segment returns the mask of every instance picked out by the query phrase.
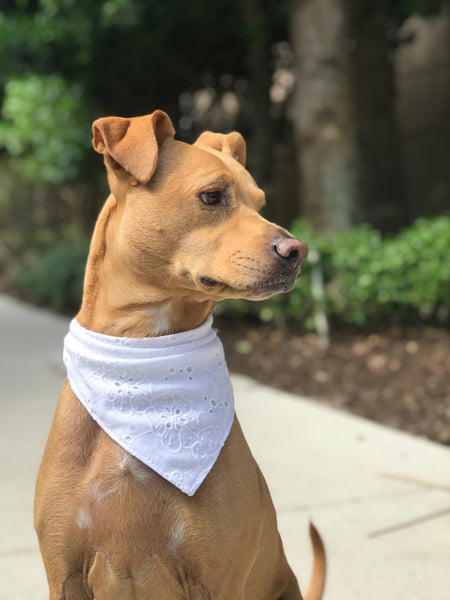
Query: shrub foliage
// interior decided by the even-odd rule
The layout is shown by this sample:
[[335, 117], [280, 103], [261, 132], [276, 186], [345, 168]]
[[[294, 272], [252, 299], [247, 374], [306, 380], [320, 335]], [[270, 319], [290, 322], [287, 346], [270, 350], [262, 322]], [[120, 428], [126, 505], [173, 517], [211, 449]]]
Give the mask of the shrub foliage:
[[43, 252], [40, 257], [29, 265], [18, 267], [14, 275], [16, 282], [30, 299], [59, 311], [74, 311], [78, 309], [81, 303], [81, 299], [86, 259], [89, 247], [86, 241], [64, 241]]

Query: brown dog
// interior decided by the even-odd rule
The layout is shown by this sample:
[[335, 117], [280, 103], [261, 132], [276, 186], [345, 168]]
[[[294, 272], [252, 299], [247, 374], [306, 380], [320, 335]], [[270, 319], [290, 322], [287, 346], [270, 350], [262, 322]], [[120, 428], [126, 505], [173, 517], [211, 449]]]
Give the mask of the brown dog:
[[[186, 495], [124, 450], [101, 429], [84, 408], [65, 381], [37, 480], [35, 522], [49, 583], [51, 600], [188, 600], [298, 600], [302, 597], [296, 580], [286, 560], [277, 530], [275, 511], [265, 482], [250, 452], [236, 418], [226, 442], [212, 470], [193, 497]], [[226, 298], [260, 299], [291, 289], [307, 252], [306, 245], [257, 214], [264, 204], [264, 195], [244, 167], [246, 148], [240, 133], [224, 135], [205, 132], [192, 146], [174, 140], [174, 130], [167, 114], [159, 111], [133, 119], [109, 117], [95, 121], [93, 147], [104, 156], [111, 193], [99, 217], [92, 240], [86, 271], [83, 301], [77, 320], [86, 329], [111, 336], [138, 338], [186, 331], [200, 326], [212, 311], [213, 302]], [[311, 530], [316, 564], [306, 600], [320, 600], [323, 591], [325, 570], [324, 549], [315, 530]]]

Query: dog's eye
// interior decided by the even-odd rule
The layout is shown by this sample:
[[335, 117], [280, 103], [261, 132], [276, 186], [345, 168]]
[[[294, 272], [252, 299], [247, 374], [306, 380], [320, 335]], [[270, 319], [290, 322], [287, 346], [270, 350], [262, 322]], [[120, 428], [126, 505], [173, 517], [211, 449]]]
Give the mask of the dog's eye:
[[207, 205], [214, 205], [221, 204], [225, 205], [226, 203], [225, 190], [214, 190], [216, 191], [200, 192], [199, 197], [202, 202]]

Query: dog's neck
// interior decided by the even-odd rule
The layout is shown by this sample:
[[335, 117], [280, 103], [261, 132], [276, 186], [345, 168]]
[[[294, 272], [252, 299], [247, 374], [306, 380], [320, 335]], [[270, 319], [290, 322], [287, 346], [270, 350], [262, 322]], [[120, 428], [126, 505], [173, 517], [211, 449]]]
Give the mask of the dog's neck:
[[213, 302], [209, 301], [200, 302], [191, 300], [188, 296], [181, 295], [173, 297], [167, 291], [140, 285], [132, 279], [129, 271], [117, 269], [112, 249], [107, 243], [107, 230], [115, 228], [117, 217], [117, 200], [111, 195], [108, 199], [98, 219], [94, 232], [87, 264], [82, 305], [77, 317], [78, 322], [87, 329], [107, 335], [135, 338], [152, 337], [186, 331], [200, 326], [212, 311]]

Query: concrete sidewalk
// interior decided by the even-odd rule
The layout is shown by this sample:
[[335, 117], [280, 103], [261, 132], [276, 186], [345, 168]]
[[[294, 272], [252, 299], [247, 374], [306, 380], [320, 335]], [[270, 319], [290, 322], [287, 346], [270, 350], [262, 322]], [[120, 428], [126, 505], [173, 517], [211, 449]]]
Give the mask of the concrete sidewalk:
[[[384, 598], [423, 600], [450, 598], [450, 493], [422, 485], [383, 478], [380, 473], [389, 472], [450, 486], [450, 449], [326, 408], [309, 400], [270, 389], [242, 376], [233, 376], [238, 414], [250, 445], [268, 481], [279, 516], [279, 526], [289, 560], [305, 590], [311, 570], [311, 552], [307, 535], [308, 518], [312, 519], [323, 535], [328, 551], [329, 571], [325, 598], [331, 600], [377, 600]], [[69, 320], [0, 296], [0, 579], [0, 600], [44, 600], [47, 596], [47, 586], [32, 524], [34, 481], [63, 378], [59, 359]]]

